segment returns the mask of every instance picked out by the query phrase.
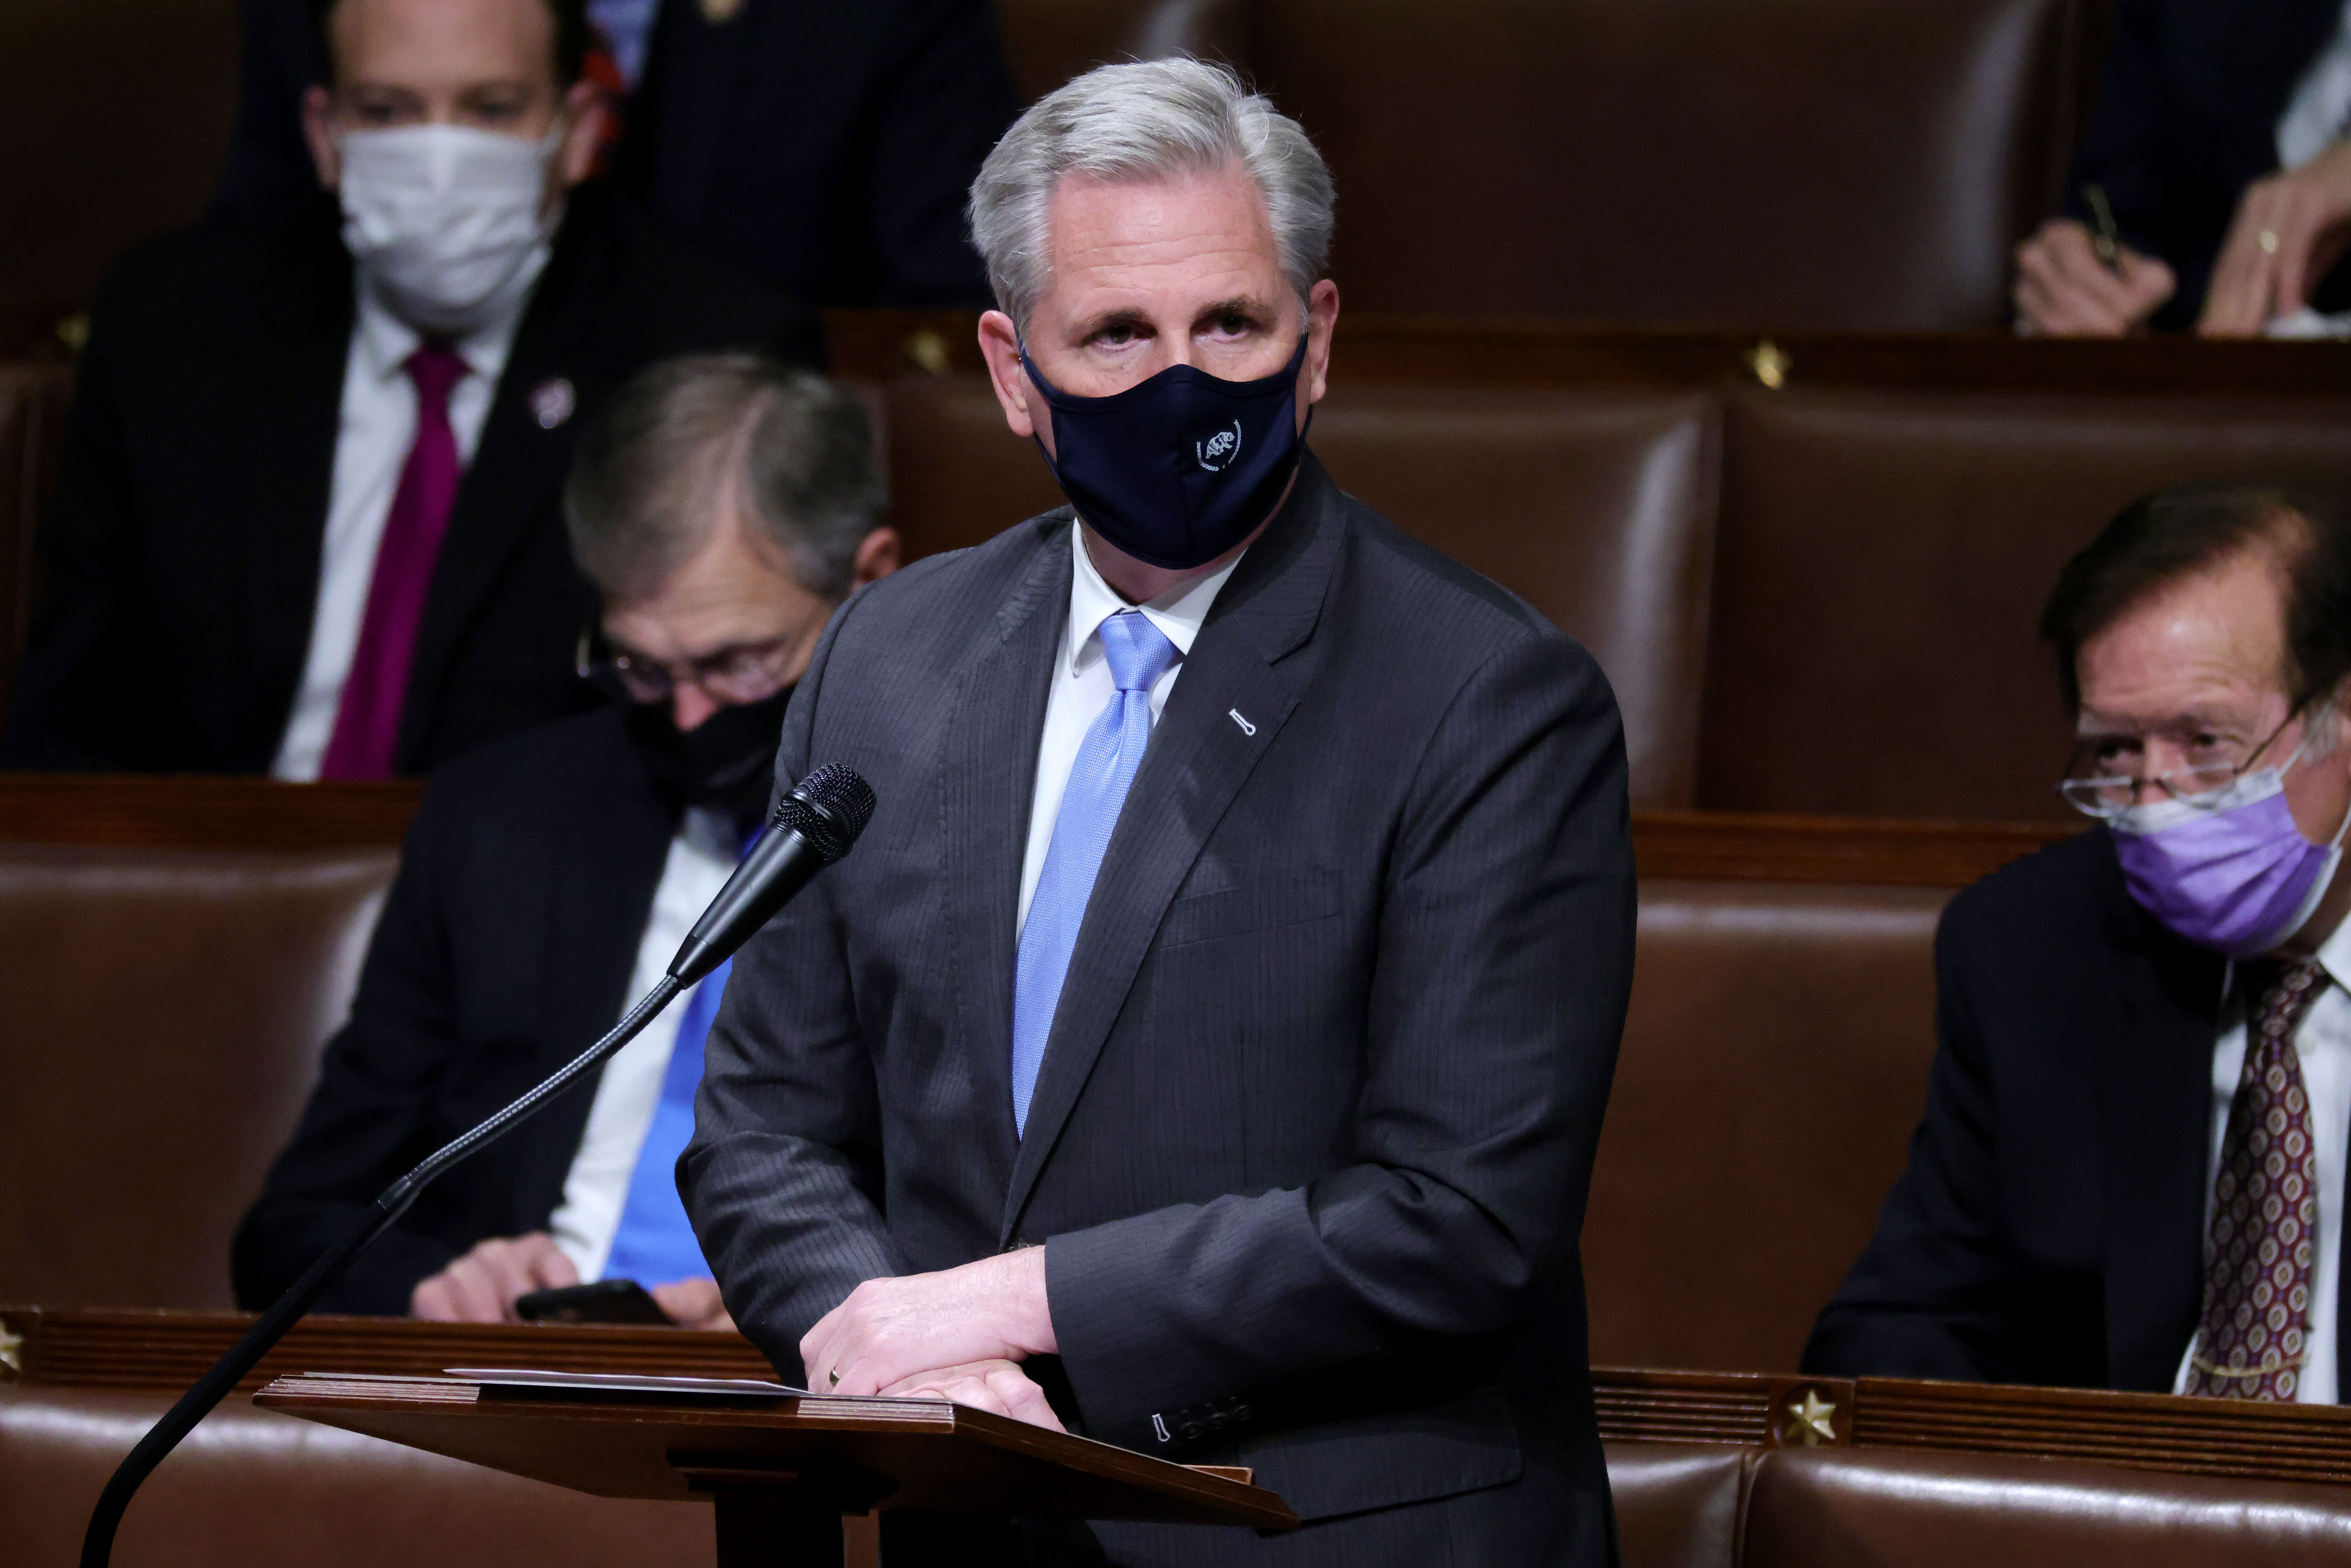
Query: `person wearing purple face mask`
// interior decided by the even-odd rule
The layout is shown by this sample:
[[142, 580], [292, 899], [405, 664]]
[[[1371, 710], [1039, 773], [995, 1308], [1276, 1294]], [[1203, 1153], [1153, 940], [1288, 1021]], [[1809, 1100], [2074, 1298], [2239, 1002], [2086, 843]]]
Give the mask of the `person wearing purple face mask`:
[[2351, 879], [2341, 872], [2351, 792], [2344, 708], [2351, 700], [2351, 510], [2335, 497], [2244, 485], [2179, 486], [2134, 503], [2063, 570], [2043, 621], [2076, 724], [2077, 749], [2060, 791], [2101, 827], [1998, 872], [1953, 901], [1938, 936], [1939, 1049], [1922, 1124], [1871, 1243], [1820, 1319], [1803, 1358], [1806, 1371], [2107, 1387], [2271, 1402], [2336, 1403], [2346, 1358], [2341, 1274], [2351, 1095]]

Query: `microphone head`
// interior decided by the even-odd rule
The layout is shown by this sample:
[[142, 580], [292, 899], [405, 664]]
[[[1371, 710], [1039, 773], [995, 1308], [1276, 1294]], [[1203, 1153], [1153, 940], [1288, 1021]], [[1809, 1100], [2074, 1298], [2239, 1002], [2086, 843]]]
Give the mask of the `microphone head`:
[[865, 828], [874, 809], [875, 798], [870, 786], [852, 769], [841, 764], [821, 766], [800, 779], [778, 805], [771, 818], [771, 826], [798, 833], [827, 865], [844, 854]]

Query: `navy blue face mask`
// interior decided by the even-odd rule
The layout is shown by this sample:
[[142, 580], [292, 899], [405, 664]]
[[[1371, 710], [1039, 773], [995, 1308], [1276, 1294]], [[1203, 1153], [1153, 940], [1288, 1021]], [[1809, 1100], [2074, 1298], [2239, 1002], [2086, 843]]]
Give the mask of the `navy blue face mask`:
[[1124, 554], [1165, 570], [1186, 570], [1206, 564], [1233, 549], [1267, 518], [1297, 469], [1303, 445], [1295, 416], [1297, 381], [1309, 342], [1304, 335], [1284, 371], [1253, 382], [1229, 382], [1187, 365], [1172, 365], [1122, 392], [1105, 397], [1077, 397], [1052, 387], [1021, 350], [1021, 364], [1050, 408], [1055, 451], [1045, 454], [1058, 483], [1082, 518]]

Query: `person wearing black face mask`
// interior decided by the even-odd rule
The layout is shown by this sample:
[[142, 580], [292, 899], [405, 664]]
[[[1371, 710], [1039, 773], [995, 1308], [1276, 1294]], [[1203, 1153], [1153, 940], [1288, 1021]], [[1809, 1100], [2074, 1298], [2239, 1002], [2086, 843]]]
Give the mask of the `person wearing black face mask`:
[[[825, 625], [846, 594], [896, 566], [898, 538], [880, 523], [884, 496], [862, 407], [851, 392], [752, 356], [717, 354], [660, 363], [622, 388], [585, 433], [564, 497], [574, 556], [603, 601], [577, 648], [578, 674], [610, 700], [598, 711], [495, 743], [436, 773], [413, 828], [346, 1026], [329, 1048], [317, 1091], [233, 1243], [238, 1300], [256, 1306], [276, 1296], [386, 1183], [450, 1133], [575, 1053], [649, 985], [762, 823], [787, 706]], [[594, 1094], [574, 1094], [436, 1187], [338, 1286], [324, 1310], [499, 1322], [528, 1291], [603, 1279], [636, 1279], [678, 1323], [712, 1328], [728, 1321], [678, 1199], [670, 1171], [690, 1129], [704, 1035], [727, 976], [722, 968], [605, 1067]]]
[[1333, 224], [1331, 178], [1303, 129], [1221, 67], [1173, 58], [1098, 68], [1038, 101], [988, 156], [969, 210], [1001, 308], [980, 319], [979, 342], [1009, 429], [1037, 442], [1070, 504], [874, 587], [836, 618], [786, 719], [779, 770], [850, 760], [882, 801], [854, 856], [749, 940], [716, 1023], [679, 1185], [740, 1328], [791, 1381], [844, 1395], [943, 1398], [1173, 1459], [1249, 1466], [1304, 1521], [1294, 1533], [1028, 1521], [1017, 1540], [885, 1514], [883, 1556], [1347, 1568], [1450, 1561], [1596, 1568], [1617, 1555], [1589, 1388], [1575, 1240], [1628, 991], [1635, 907], [1621, 724], [1598, 665], [1519, 600], [1424, 547], [1341, 490], [1305, 444], [1309, 413], [1328, 385], [1340, 287], [1322, 273]]

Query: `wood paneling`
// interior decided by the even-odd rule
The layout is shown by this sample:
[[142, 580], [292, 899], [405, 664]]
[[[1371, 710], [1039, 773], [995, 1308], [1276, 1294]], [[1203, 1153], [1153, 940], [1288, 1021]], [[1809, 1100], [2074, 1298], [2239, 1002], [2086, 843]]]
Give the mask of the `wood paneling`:
[[[2351, 395], [2351, 345], [2330, 342], [2210, 341], [2171, 336], [2095, 340], [2016, 338], [2007, 334], [1802, 334], [1605, 329], [1536, 320], [1472, 319], [1344, 314], [1334, 346], [1332, 378], [1343, 382], [1488, 386], [1686, 387], [1775, 381], [1780, 385], [1946, 392], [2341, 398]], [[860, 380], [985, 369], [976, 344], [977, 313], [934, 310], [834, 310], [825, 316], [835, 373]]]
[[[287, 851], [397, 843], [422, 794], [416, 783], [291, 785], [248, 779], [0, 774], [0, 841], [130, 846], [173, 849]], [[1633, 817], [1635, 853], [1643, 877], [1959, 887], [2012, 860], [2067, 835], [2069, 828], [2023, 824], [1834, 819], [1687, 811], [1648, 811]]]
[[0, 841], [133, 846], [170, 849], [298, 850], [397, 843], [421, 797], [422, 786], [414, 783], [296, 785], [247, 778], [0, 773]]
[[[2091, 1460], [2158, 1472], [2351, 1485], [2351, 1408], [2335, 1406], [2272, 1406], [2166, 1396], [1867, 1378], [1848, 1381], [1776, 1375], [1599, 1368], [1593, 1373], [1601, 1435], [1608, 1441], [1730, 1443], [1761, 1447], [1834, 1445]], [[768, 1378], [775, 1373], [741, 1336], [653, 1328], [430, 1324], [403, 1320], [313, 1317], [299, 1323], [245, 1386], [308, 1371], [434, 1376], [454, 1366], [496, 1366], [597, 1373]], [[173, 1393], [194, 1380], [253, 1319], [237, 1313], [0, 1308], [0, 1381], [127, 1392]]]

